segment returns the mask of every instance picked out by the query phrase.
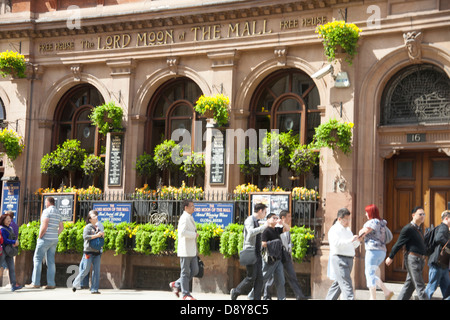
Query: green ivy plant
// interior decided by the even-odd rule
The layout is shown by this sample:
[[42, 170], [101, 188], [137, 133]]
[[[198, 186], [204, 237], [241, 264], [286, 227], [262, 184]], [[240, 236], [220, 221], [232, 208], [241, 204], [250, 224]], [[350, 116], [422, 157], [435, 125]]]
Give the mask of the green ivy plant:
[[93, 124], [93, 125], [97, 126], [99, 133], [105, 135], [109, 132], [119, 131], [123, 129], [122, 125], [123, 109], [119, 106], [118, 106], [113, 102], [108, 102], [94, 108], [89, 116]]
[[298, 262], [302, 262], [305, 256], [310, 245], [314, 238], [314, 231], [309, 228], [294, 226], [290, 230], [292, 245], [292, 254], [293, 260]]
[[342, 151], [343, 153], [347, 155], [351, 153], [352, 135], [352, 129], [354, 126], [354, 124], [350, 122], [342, 122], [335, 119], [331, 119], [315, 128], [315, 134], [313, 138], [313, 143], [315, 148], [326, 147], [335, 150], [337, 149]]
[[[263, 139], [260, 155], [268, 156], [269, 165], [275, 157], [278, 157], [279, 166], [283, 168], [288, 168], [290, 164], [290, 154], [297, 148], [299, 141], [298, 135], [294, 135], [292, 131], [287, 132], [283, 132], [279, 133], [275, 132], [267, 132], [265, 137]], [[278, 145], [278, 150], [272, 150], [272, 145]]]
[[231, 224], [226, 227], [225, 228], [220, 238], [220, 248], [219, 252], [226, 258], [228, 258], [234, 255], [238, 255], [242, 249], [244, 240], [243, 231], [244, 226], [239, 224]]
[[19, 244], [19, 251], [25, 250], [28, 251], [34, 251], [36, 247], [38, 235], [39, 235], [40, 225], [40, 221], [32, 221], [26, 224], [22, 224], [19, 228], [19, 233], [18, 238], [20, 239]]

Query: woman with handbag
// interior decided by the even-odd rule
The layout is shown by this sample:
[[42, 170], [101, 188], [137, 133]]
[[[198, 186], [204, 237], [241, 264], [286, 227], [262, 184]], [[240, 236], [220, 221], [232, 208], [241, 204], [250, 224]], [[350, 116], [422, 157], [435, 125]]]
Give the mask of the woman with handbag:
[[359, 232], [360, 239], [364, 236], [365, 248], [366, 252], [365, 257], [365, 272], [367, 284], [369, 291], [371, 300], [376, 300], [376, 287], [377, 285], [383, 290], [386, 300], [390, 300], [394, 293], [388, 289], [382, 281], [376, 274], [379, 269], [379, 265], [383, 262], [386, 255], [386, 235], [388, 231], [387, 226], [387, 221], [380, 218], [378, 208], [373, 204], [372, 204], [365, 207], [367, 221]]
[[11, 287], [11, 291], [15, 291], [20, 289], [23, 287], [16, 283], [14, 256], [18, 255], [18, 250], [19, 242], [13, 230], [10, 225], [12, 220], [11, 214], [6, 213], [1, 216], [0, 219], [1, 236], [3, 239], [2, 249], [3, 247], [3, 253], [0, 257], [0, 267], [2, 267], [5, 263], [9, 271], [9, 276]]
[[98, 214], [96, 210], [91, 210], [88, 215], [87, 224], [83, 232], [84, 245], [83, 256], [79, 268], [79, 274], [75, 279], [72, 286], [72, 290], [74, 293], [78, 289], [80, 289], [82, 280], [88, 275], [92, 264], [93, 266], [93, 270], [91, 288], [91, 294], [99, 294], [100, 270], [102, 248], [97, 248], [91, 241], [104, 236], [104, 232], [97, 226], [98, 218]]

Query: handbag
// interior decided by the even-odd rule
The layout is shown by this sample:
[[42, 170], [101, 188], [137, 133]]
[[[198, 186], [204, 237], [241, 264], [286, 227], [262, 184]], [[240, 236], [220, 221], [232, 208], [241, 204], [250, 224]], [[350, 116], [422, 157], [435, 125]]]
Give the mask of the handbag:
[[449, 241], [447, 241], [447, 242], [443, 247], [440, 252], [437, 262], [441, 267], [445, 269], [449, 267], [450, 257], [450, 249], [448, 246]]
[[196, 276], [194, 277], [198, 278], [202, 278], [204, 274], [204, 264], [202, 260], [201, 260], [199, 256], [197, 256], [198, 268], [198, 272]]
[[5, 246], [4, 250], [6, 255], [10, 257], [13, 257], [18, 255], [18, 246], [15, 247], [11, 244], [9, 244]]
[[255, 247], [247, 247], [239, 252], [239, 261], [242, 266], [251, 265], [256, 263], [257, 259], [255, 249]]
[[386, 244], [390, 243], [393, 239], [393, 235], [390, 229], [386, 226], [384, 226], [385, 230], [385, 244]]
[[89, 241], [89, 245], [92, 249], [100, 251], [103, 248], [104, 244], [104, 237], [99, 237], [94, 239], [93, 239]]

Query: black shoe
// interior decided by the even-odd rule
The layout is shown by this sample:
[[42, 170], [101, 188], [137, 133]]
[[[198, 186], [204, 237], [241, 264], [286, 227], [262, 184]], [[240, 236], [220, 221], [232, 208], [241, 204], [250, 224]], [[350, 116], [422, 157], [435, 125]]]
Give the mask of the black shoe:
[[236, 300], [238, 296], [237, 292], [236, 291], [234, 287], [230, 292], [231, 300]]
[[72, 291], [75, 292], [76, 292], [77, 289], [74, 287], [72, 287]]

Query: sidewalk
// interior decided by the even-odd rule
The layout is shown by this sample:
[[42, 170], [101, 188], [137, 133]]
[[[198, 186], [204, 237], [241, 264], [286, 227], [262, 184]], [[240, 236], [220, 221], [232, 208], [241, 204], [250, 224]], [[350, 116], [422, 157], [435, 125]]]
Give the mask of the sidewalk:
[[[89, 290], [78, 290], [74, 293], [70, 288], [57, 288], [52, 290], [24, 288], [15, 292], [11, 292], [9, 286], [0, 287], [0, 300], [119, 300], [181, 300], [181, 298], [177, 298], [170, 290], [164, 291], [140, 290], [124, 289], [120, 290], [110, 289], [101, 289], [101, 294], [95, 295], [91, 294]], [[208, 293], [199, 293], [193, 292], [192, 295], [199, 300], [230, 300], [230, 294]], [[387, 283], [387, 287], [391, 290], [393, 290], [395, 294], [392, 300], [396, 300], [403, 284]], [[368, 290], [356, 290], [356, 300], [369, 300], [369, 295]], [[442, 295], [439, 287], [433, 296], [433, 300], [442, 300]], [[385, 300], [382, 291], [377, 291], [377, 300]], [[239, 296], [237, 300], [247, 300], [247, 296]], [[293, 300], [292, 298], [287, 300]], [[415, 295], [414, 293], [413, 300]]]

